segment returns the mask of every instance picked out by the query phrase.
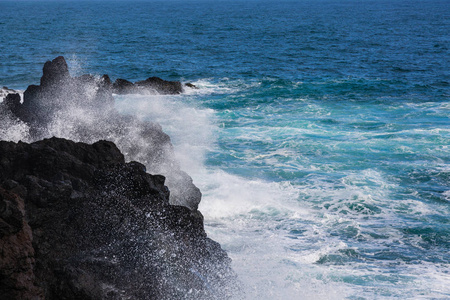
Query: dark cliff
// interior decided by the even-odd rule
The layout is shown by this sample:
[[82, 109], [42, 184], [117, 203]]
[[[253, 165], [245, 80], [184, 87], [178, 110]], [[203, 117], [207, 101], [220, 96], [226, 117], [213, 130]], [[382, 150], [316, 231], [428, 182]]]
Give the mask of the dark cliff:
[[125, 163], [124, 157], [112, 142], [100, 141], [90, 145], [57, 138], [53, 138], [29, 144], [0, 141], [0, 299], [225, 299], [231, 295], [234, 278], [229, 259], [217, 243], [206, 237], [201, 214], [184, 207], [169, 204], [169, 191], [164, 184], [164, 176], [146, 174], [144, 165], [136, 162]]
[[122, 80], [112, 83], [108, 76], [97, 77], [90, 75], [72, 77], [63, 56], [45, 63], [40, 84], [28, 86], [22, 97], [15, 91], [3, 88], [4, 101], [0, 104], [0, 141], [0, 162], [0, 300], [26, 299], [228, 299], [235, 294], [237, 281], [230, 267], [230, 260], [219, 244], [206, 237], [203, 225], [203, 218], [197, 208], [201, 198], [201, 192], [177, 163], [169, 136], [163, 132], [160, 125], [129, 115], [121, 115], [115, 110], [113, 93], [158, 91], [163, 94], [176, 94], [182, 91], [181, 84], [153, 78], [130, 84]]

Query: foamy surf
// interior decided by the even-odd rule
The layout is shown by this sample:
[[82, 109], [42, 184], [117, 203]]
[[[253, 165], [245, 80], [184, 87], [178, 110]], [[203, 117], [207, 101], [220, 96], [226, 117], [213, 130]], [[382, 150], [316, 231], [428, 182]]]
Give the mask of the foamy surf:
[[184, 94], [189, 96], [194, 95], [192, 96], [211, 95], [216, 94], [220, 95], [227, 94], [232, 94], [249, 88], [258, 87], [260, 84], [260, 82], [248, 82], [241, 80], [226, 78], [215, 79], [211, 78], [204, 78], [191, 82], [196, 88], [185, 87], [184, 90], [185, 90]]
[[[264, 5], [259, 1], [216, 1], [213, 6], [206, 0], [193, 5], [188, 1], [143, 1], [138, 5], [130, 5], [130, 1], [118, 1], [106, 6], [99, 1], [55, 1], [44, 5], [39, 1], [9, 1], [0, 24], [3, 33], [2, 85], [21, 88], [38, 83], [43, 61], [54, 55], [65, 55], [74, 75], [85, 73], [108, 74], [134, 80], [154, 75], [167, 79], [194, 83], [198, 88], [185, 88], [185, 94], [174, 96], [116, 96], [120, 111], [160, 123], [171, 138], [182, 167], [203, 191], [201, 206], [208, 232], [227, 249], [244, 284], [247, 299], [446, 299], [450, 298], [449, 271], [449, 177], [449, 83], [448, 2], [440, 0], [421, 1], [365, 1], [359, 5], [344, 1], [272, 1]], [[102, 127], [87, 112], [85, 116], [70, 115], [53, 124], [52, 133], [65, 133], [75, 120], [85, 126]], [[139, 148], [138, 160], [152, 151], [150, 141], [130, 128], [123, 140], [113, 134], [101, 137], [126, 143], [131, 139]], [[27, 134], [23, 124], [13, 124], [14, 130], [0, 134], [16, 141]], [[56, 9], [62, 18], [51, 17]], [[42, 36], [52, 38], [43, 43]]]
[[[219, 241], [233, 260], [233, 266], [243, 284], [243, 298], [248, 299], [273, 299], [279, 297], [293, 300], [299, 293], [318, 299], [338, 299], [350, 294], [348, 287], [343, 286], [328, 279], [328, 271], [319, 271], [313, 266], [321, 256], [346, 246], [339, 240], [323, 242], [323, 246], [317, 248], [305, 245], [305, 249], [300, 251], [300, 246], [292, 240], [298, 241], [294, 228], [302, 227], [300, 223], [312, 225], [315, 221], [311, 209], [298, 201], [301, 190], [287, 182], [283, 183], [269, 182], [257, 179], [250, 179], [234, 175], [219, 169], [205, 165], [208, 153], [217, 150], [217, 140], [219, 132], [215, 110], [205, 109], [188, 96], [134, 95], [116, 96], [116, 107], [121, 113], [137, 115], [140, 119], [159, 123], [170, 136], [175, 147], [175, 153], [183, 169], [188, 170], [196, 185], [202, 190], [203, 198], [199, 208], [205, 217], [205, 226], [210, 237]], [[305, 226], [308, 235], [327, 235], [316, 225]], [[62, 123], [54, 127], [63, 128]]]
[[[203, 198], [199, 208], [205, 217], [205, 225], [209, 236], [220, 242], [233, 260], [233, 266], [243, 283], [243, 299], [254, 299], [366, 299], [391, 299], [403, 296], [410, 298], [432, 295], [438, 299], [444, 299], [447, 294], [442, 283], [448, 279], [448, 267], [432, 268], [433, 264], [426, 261], [408, 264], [403, 252], [410, 247], [423, 248], [421, 239], [404, 231], [405, 222], [417, 227], [417, 219], [409, 219], [409, 215], [428, 218], [434, 215], [445, 216], [432, 204], [417, 200], [415, 194], [408, 198], [396, 179], [376, 168], [362, 168], [358, 164], [356, 169], [344, 170], [339, 165], [321, 164], [311, 158], [311, 154], [297, 152], [303, 144], [293, 137], [305, 135], [315, 144], [313, 155], [345, 149], [352, 144], [341, 143], [341, 136], [350, 136], [355, 143], [369, 142], [375, 154], [380, 146], [372, 138], [380, 133], [365, 132], [332, 132], [337, 138], [324, 148], [319, 141], [330, 136], [327, 127], [317, 127], [299, 123], [301, 127], [288, 127], [248, 124], [246, 118], [253, 118], [251, 111], [240, 111], [242, 125], [238, 128], [223, 126], [224, 118], [233, 116], [230, 111], [219, 111], [203, 107], [211, 101], [209, 97], [220, 91], [213, 85], [200, 92], [174, 96], [126, 96], [118, 98], [118, 108], [124, 113], [138, 114], [142, 118], [158, 122], [171, 137], [182, 166], [193, 178], [196, 185], [202, 190]], [[248, 173], [244, 168], [259, 168], [262, 162], [266, 168], [302, 171], [303, 181], [274, 181], [258, 178], [255, 172]], [[391, 139], [386, 145], [403, 153], [416, 153], [417, 146], [398, 147], [399, 140]], [[262, 145], [275, 143], [282, 136], [285, 143], [279, 148], [251, 148], [256, 144]], [[314, 104], [312, 110], [329, 115], [321, 105]], [[234, 140], [237, 147], [222, 149], [223, 144]], [[226, 95], [244, 90], [221, 90]], [[231, 157], [234, 161], [227, 166], [226, 158]], [[448, 192], [443, 192], [443, 198], [448, 197]], [[399, 194], [403, 195], [401, 200], [397, 199]], [[305, 114], [313, 113], [308, 109]], [[398, 265], [394, 270], [392, 264]]]
[[[447, 215], [441, 204], [421, 200], [419, 191], [405, 190], [394, 176], [374, 167], [368, 168], [342, 169], [342, 162], [321, 164], [312, 156], [326, 157], [357, 145], [370, 146], [372, 155], [383, 152], [383, 148], [389, 147], [399, 154], [415, 155], [420, 147], [410, 135], [419, 135], [424, 141], [449, 132], [446, 128], [416, 129], [404, 129], [396, 133], [401, 137], [383, 140], [383, 132], [328, 132], [327, 123], [317, 126], [295, 120], [288, 126], [258, 124], [251, 121], [259, 112], [250, 110], [220, 111], [205, 107], [211, 101], [209, 97], [215, 94], [226, 96], [244, 91], [234, 86], [222, 89], [211, 83], [204, 83], [199, 92], [173, 96], [151, 95], [115, 95], [117, 108], [121, 113], [134, 115], [141, 119], [158, 123], [170, 135], [175, 148], [175, 154], [182, 168], [190, 174], [204, 195], [199, 208], [203, 214], [208, 235], [221, 243], [233, 260], [233, 267], [243, 284], [241, 299], [297, 299], [300, 294], [302, 299], [344, 299], [363, 298], [391, 299], [399, 297], [445, 299], [448, 295], [449, 267], [445, 264], [446, 254], [441, 255], [425, 242], [431, 238], [444, 242], [446, 231], [445, 227], [435, 234], [422, 227], [421, 219], [445, 219]], [[72, 110], [69, 115], [61, 115], [50, 124], [49, 130], [53, 135], [73, 137], [71, 126], [85, 123], [87, 127], [95, 125], [95, 117], [82, 110]], [[299, 172], [304, 178], [300, 181], [290, 175], [291, 180], [276, 181], [257, 177], [259, 173], [248, 170], [258, 168]], [[5, 119], [11, 123], [8, 130], [0, 133], [2, 139], [16, 141], [28, 139], [28, 125], [12, 119]], [[410, 162], [409, 165], [423, 168], [444, 178], [448, 172], [448, 165], [441, 159], [435, 159], [433, 163], [421, 161]], [[331, 114], [315, 103], [305, 111], [306, 115], [320, 112], [319, 117]], [[446, 152], [447, 145], [428, 146], [429, 155]], [[223, 125], [227, 117], [235, 117], [240, 126]], [[449, 201], [449, 190], [444, 190], [438, 194], [443, 201]], [[420, 260], [411, 250], [428, 254]], [[332, 137], [328, 144], [323, 144], [321, 140]], [[427, 174], [412, 173], [417, 179]], [[145, 152], [146, 143], [142, 143], [141, 151]], [[298, 151], [300, 146], [310, 152]], [[284, 141], [275, 148], [279, 139]], [[354, 144], [343, 141], [349, 138]], [[271, 108], [264, 108], [267, 114]]]

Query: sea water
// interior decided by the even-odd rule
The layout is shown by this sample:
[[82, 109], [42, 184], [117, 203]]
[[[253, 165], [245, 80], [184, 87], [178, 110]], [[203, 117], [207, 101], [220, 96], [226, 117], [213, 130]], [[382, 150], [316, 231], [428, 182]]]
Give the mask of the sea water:
[[[208, 236], [219, 242], [233, 260], [232, 265], [243, 285], [242, 299], [450, 299], [450, 3], [444, 0], [363, 0], [317, 0], [279, 1], [271, 0], [105, 1], [0, 1], [0, 85], [22, 90], [30, 84], [39, 84], [43, 62], [63, 54], [68, 61], [72, 75], [108, 73], [112, 78], [123, 78], [134, 81], [153, 76], [193, 83], [198, 87], [176, 96], [138, 95], [116, 96], [116, 108], [124, 114], [134, 114], [143, 119], [158, 122], [171, 137], [179, 161], [203, 193], [200, 209], [204, 216]], [[21, 129], [8, 137], [19, 140]]]

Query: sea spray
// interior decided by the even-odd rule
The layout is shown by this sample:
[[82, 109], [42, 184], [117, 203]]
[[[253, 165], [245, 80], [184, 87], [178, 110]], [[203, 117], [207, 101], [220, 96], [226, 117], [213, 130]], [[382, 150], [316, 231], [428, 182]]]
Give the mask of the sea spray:
[[[205, 140], [182, 151], [177, 150], [177, 142], [190, 135], [196, 141], [185, 122], [178, 138], [174, 127], [169, 133], [175, 145], [175, 154], [184, 160], [184, 164], [195, 169], [194, 180], [204, 193], [200, 207], [205, 215], [209, 234], [225, 244], [247, 286], [248, 299], [254, 296], [293, 299], [322, 297], [356, 299], [449, 299], [449, 164], [449, 43], [448, 39], [449, 17], [448, 3], [442, 0], [404, 1], [239, 1], [227, 0], [213, 3], [173, 1], [158, 2], [144, 1], [136, 5], [129, 1], [118, 1], [106, 6], [102, 3], [67, 1], [50, 3], [10, 1], [1, 10], [0, 61], [3, 85], [16, 89], [25, 89], [28, 84], [38, 82], [42, 64], [51, 53], [79, 58], [87, 72], [137, 80], [152, 76], [192, 82], [200, 89], [186, 89], [184, 96], [168, 97], [167, 104], [175, 113], [179, 105], [187, 109], [181, 119], [192, 109], [205, 113], [208, 130], [198, 132]], [[194, 152], [205, 158], [203, 162], [192, 157]], [[175, 118], [171, 112], [160, 120]], [[138, 111], [142, 120], [147, 112]], [[134, 115], [127, 107], [121, 106], [129, 114]], [[132, 106], [132, 98], [123, 100]], [[165, 98], [155, 100], [164, 105]]]
[[164, 129], [164, 131], [173, 133], [172, 139], [177, 145], [177, 150], [175, 154], [183, 170], [189, 170], [191, 174], [201, 171], [204, 167], [207, 151], [212, 150], [215, 139], [216, 129], [214, 125], [214, 110], [202, 108], [194, 105], [193, 101], [188, 102], [183, 96], [139, 95], [131, 95], [119, 96], [116, 96], [116, 107], [121, 113], [136, 116], [141, 120], [155, 122], [161, 125]]
[[[299, 293], [308, 298], [335, 299], [350, 298], [357, 294], [370, 298], [374, 294], [387, 299], [405, 294], [404, 289], [415, 282], [415, 288], [409, 290], [408, 297], [425, 292], [440, 298], [439, 290], [446, 277], [446, 268], [431, 269], [419, 276], [419, 269], [430, 264], [426, 261], [408, 265], [414, 255], [409, 248], [422, 247], [421, 239], [408, 234], [403, 221], [414, 227], [416, 221], [408, 215], [428, 215], [445, 216], [433, 204], [411, 199], [390, 168], [379, 168], [362, 161], [355, 161], [346, 167], [347, 159], [341, 160], [339, 151], [357, 155], [368, 146], [372, 156], [383, 155], [385, 146], [405, 153], [413, 151], [413, 145], [396, 146], [401, 140], [380, 140], [381, 130], [398, 130], [395, 126], [342, 119], [333, 111], [336, 120], [323, 122], [321, 114], [317, 114], [323, 105], [311, 103], [303, 112], [307, 117], [301, 120], [277, 118], [277, 122], [289, 122], [289, 126], [246, 126], [235, 128], [235, 124], [247, 124], [259, 119], [259, 110], [226, 110], [227, 102], [215, 103], [213, 99], [224, 93], [229, 93], [215, 102], [221, 102], [237, 93], [247, 93], [251, 86], [241, 90], [221, 89], [208, 82], [203, 92], [173, 97], [130, 97], [119, 100], [120, 109], [127, 113], [139, 112], [142, 117], [158, 121], [171, 134], [177, 156], [194, 162], [184, 161], [185, 166], [194, 166], [192, 176], [204, 195], [199, 209], [204, 213], [208, 234], [220, 241], [233, 259], [233, 266], [243, 282], [245, 299], [284, 297], [294, 300]], [[352, 132], [342, 126], [338, 132], [329, 130], [346, 123], [357, 130]], [[190, 149], [198, 149], [194, 156], [181, 153]], [[318, 158], [331, 158], [329, 164], [320, 164]], [[277, 107], [278, 114], [290, 114], [289, 110], [281, 110]], [[435, 279], [435, 285], [431, 286], [425, 278]], [[311, 108], [319, 122], [309, 116]], [[437, 258], [439, 254], [427, 250], [428, 254]], [[260, 107], [266, 114], [272, 108]], [[302, 134], [309, 139], [294, 139]], [[328, 139], [330, 143], [321, 143], [319, 139]], [[304, 147], [308, 152], [299, 152], [299, 147]], [[257, 177], [264, 173], [265, 180]], [[186, 126], [187, 122], [192, 122], [194, 126]], [[185, 147], [192, 142], [194, 147]]]
[[[184, 96], [167, 97], [130, 95], [118, 98], [117, 108], [125, 114], [136, 113], [142, 118], [157, 121], [169, 132], [175, 145], [175, 151], [178, 158], [185, 158], [181, 160], [181, 166], [195, 166], [190, 173], [202, 191], [203, 197], [200, 208], [205, 217], [206, 227], [210, 237], [219, 239], [232, 258], [234, 267], [244, 285], [241, 297], [246, 299], [282, 297], [293, 298], [301, 291], [306, 295], [322, 299], [341, 297], [344, 289], [331, 283], [327, 284], [317, 279], [306, 279], [296, 266], [278, 255], [287, 245], [282, 231], [277, 234], [279, 224], [272, 223], [271, 218], [287, 219], [292, 224], [300, 217], [309, 218], [308, 208], [300, 208], [295, 200], [298, 196], [298, 191], [288, 183], [280, 184], [248, 179], [230, 174], [223, 171], [205, 166], [205, 156], [208, 151], [214, 151], [217, 136], [214, 122], [216, 118], [210, 109], [205, 109], [197, 106]], [[279, 270], [275, 277], [272, 270]], [[189, 153], [182, 153], [188, 149]], [[198, 150], [191, 152], [193, 148]]]

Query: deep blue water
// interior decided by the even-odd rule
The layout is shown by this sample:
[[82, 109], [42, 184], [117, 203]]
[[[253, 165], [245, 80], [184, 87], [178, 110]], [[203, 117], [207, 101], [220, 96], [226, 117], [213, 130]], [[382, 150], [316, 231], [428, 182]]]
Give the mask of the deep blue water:
[[450, 292], [450, 2], [437, 0], [413, 1], [396, 0], [338, 1], [234, 1], [0, 1], [0, 85], [20, 89], [39, 82], [44, 62], [60, 55], [66, 56], [73, 76], [88, 73], [138, 80], [153, 76], [195, 83], [199, 88], [178, 96], [117, 96], [117, 107], [121, 111], [159, 122], [171, 136], [181, 163], [204, 193], [200, 209], [204, 213], [208, 234], [227, 250], [244, 285], [245, 299], [449, 299]]

